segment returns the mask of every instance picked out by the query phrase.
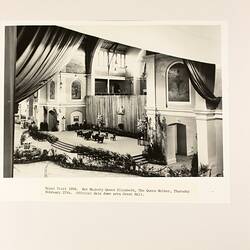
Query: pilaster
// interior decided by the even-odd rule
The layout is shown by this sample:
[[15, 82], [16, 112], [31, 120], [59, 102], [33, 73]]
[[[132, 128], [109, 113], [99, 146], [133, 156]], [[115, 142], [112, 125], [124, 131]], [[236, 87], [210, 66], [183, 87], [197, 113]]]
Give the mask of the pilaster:
[[217, 170], [216, 153], [216, 124], [215, 115], [214, 111], [196, 111], [196, 116], [197, 136], [197, 140], [198, 160], [199, 168], [203, 165], [209, 166], [208, 167], [210, 171], [211, 171], [212, 175], [216, 175]]

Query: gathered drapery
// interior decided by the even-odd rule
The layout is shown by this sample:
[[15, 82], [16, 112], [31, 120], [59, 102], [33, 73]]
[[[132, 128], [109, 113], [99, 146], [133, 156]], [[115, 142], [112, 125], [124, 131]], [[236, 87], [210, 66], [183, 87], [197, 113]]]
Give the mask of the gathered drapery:
[[221, 100], [221, 97], [216, 97], [213, 92], [214, 91], [215, 77], [215, 65], [213, 64], [204, 63], [183, 59], [184, 63], [186, 66], [188, 70], [189, 76], [192, 84], [194, 88], [198, 93], [199, 95], [205, 99], [208, 107], [211, 108], [216, 108]]
[[68, 63], [83, 41], [85, 35], [62, 28], [54, 26], [26, 26], [22, 27], [18, 26], [17, 47], [16, 73], [15, 92], [15, 103], [17, 104], [34, 93], [46, 84], [58, 72]]

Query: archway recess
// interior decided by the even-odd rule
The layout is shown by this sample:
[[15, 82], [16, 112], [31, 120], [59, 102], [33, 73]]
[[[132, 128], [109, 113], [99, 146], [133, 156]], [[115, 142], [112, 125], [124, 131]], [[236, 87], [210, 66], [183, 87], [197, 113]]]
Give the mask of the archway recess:
[[57, 118], [57, 114], [54, 110], [50, 110], [49, 112], [48, 123], [48, 127], [49, 131], [57, 131], [58, 129]]

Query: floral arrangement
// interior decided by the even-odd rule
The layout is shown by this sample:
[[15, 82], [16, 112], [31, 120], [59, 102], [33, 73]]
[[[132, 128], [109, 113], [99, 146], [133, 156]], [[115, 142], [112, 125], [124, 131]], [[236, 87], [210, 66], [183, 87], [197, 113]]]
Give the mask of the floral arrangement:
[[[181, 168], [174, 170], [170, 168], [168, 168], [167, 178], [168, 177], [194, 177], [193, 173], [192, 175], [192, 170], [191, 170], [184, 165], [182, 165]], [[195, 177], [204, 177], [208, 176], [207, 174], [209, 170], [207, 166], [205, 165], [201, 165], [200, 169]]]
[[29, 129], [29, 134], [34, 140], [43, 141], [47, 140], [48, 142], [53, 143], [57, 141], [58, 139], [57, 137], [47, 133], [44, 133], [39, 131], [36, 126], [31, 126]]
[[146, 115], [144, 115], [143, 118], [138, 119], [137, 122], [137, 126], [138, 138], [142, 138], [145, 139], [147, 137], [146, 134], [147, 136], [148, 120]]
[[103, 127], [105, 123], [104, 120], [104, 116], [102, 114], [98, 114], [97, 117], [96, 122], [98, 127], [101, 128]]
[[30, 160], [35, 158], [35, 159], [39, 158], [39, 157], [41, 154], [41, 150], [33, 146], [29, 145], [29, 147], [25, 147], [25, 145], [23, 146], [24, 145], [17, 147], [14, 153], [14, 159], [25, 159]]
[[147, 122], [145, 118], [141, 119], [137, 119], [137, 131], [143, 133], [145, 133], [147, 129]]
[[165, 157], [160, 146], [155, 142], [152, 142], [154, 143], [148, 145], [148, 147], [144, 150], [143, 154], [144, 156], [148, 161], [149, 162], [154, 164], [165, 165], [166, 163]]
[[181, 168], [174, 170], [170, 168], [168, 168], [167, 178], [168, 177], [191, 177], [191, 174], [189, 169], [184, 165], [182, 166], [181, 167]]
[[117, 153], [111, 151], [93, 148], [85, 146], [77, 146], [74, 152], [80, 154], [78, 155], [84, 156], [88, 158], [90, 162], [94, 160], [97, 165], [102, 165], [111, 167], [120, 166], [125, 168], [129, 168], [130, 166], [134, 166], [135, 164], [132, 159], [131, 155], [128, 154], [124, 155]]
[[78, 156], [80, 157], [71, 159], [70, 157], [65, 154], [55, 154], [55, 152], [51, 150], [45, 150], [34, 153], [26, 154], [24, 155], [20, 153], [20, 150], [16, 149], [14, 156], [14, 163], [17, 164], [22, 163], [20, 164], [46, 161], [50, 161], [55, 163], [64, 168], [84, 170], [97, 171], [109, 172], [130, 174], [148, 177], [161, 177], [160, 173], [154, 173], [141, 169], [136, 168], [135, 163], [130, 155], [123, 155], [109, 151], [108, 151], [81, 146], [76, 150], [79, 152]]

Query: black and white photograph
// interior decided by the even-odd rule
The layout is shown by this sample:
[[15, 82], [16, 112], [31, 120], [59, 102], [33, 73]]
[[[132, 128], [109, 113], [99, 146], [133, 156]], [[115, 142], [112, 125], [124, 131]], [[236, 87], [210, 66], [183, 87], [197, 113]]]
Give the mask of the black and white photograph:
[[198, 0], [108, 1], [62, 1], [10, 0], [1, 2], [0, 15], [0, 79], [1, 83], [0, 130], [1, 143], [0, 150], [0, 221], [1, 249], [6, 250], [195, 250], [249, 250], [250, 168], [249, 146], [250, 138], [249, 92], [250, 47], [249, 16], [250, 0], [218, 0], [206, 1]]
[[[124, 25], [116, 25], [113, 34], [111, 29], [107, 36], [95, 34], [96, 27], [53, 25], [32, 25], [5, 25], [5, 77], [4, 163], [4, 177], [25, 178], [33, 177], [38, 178], [61, 177], [65, 178], [80, 177], [159, 177], [163, 178], [174, 177], [223, 177], [225, 170], [223, 166], [223, 91], [221, 55], [221, 25], [177, 25], [163, 24], [148, 27], [158, 33], [165, 31], [169, 41], [164, 51], [160, 48], [146, 47], [140, 32], [133, 33], [136, 44], [118, 35], [117, 31], [128, 33], [132, 30], [145, 30], [148, 26]], [[194, 57], [188, 58], [190, 48], [187, 44], [192, 42], [196, 53], [203, 59], [199, 60]], [[201, 48], [207, 44], [206, 51]], [[172, 47], [167, 54], [168, 46]]]

